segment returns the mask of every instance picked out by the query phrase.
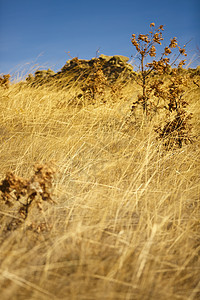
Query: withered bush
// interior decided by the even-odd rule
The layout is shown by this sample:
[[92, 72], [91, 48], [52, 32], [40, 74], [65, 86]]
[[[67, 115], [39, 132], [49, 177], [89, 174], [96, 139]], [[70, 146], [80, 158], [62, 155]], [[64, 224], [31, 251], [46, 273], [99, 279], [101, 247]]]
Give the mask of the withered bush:
[[166, 86], [162, 93], [162, 98], [168, 103], [163, 107], [166, 108], [165, 119], [164, 125], [158, 126], [155, 130], [159, 135], [159, 137], [163, 142], [167, 149], [169, 149], [175, 146], [181, 148], [185, 144], [192, 143], [194, 139], [192, 132], [192, 126], [190, 122], [192, 118], [192, 113], [188, 113], [186, 109], [189, 104], [185, 99], [184, 95], [188, 86], [188, 80], [187, 75], [184, 76], [178, 72], [178, 69], [173, 69], [171, 73], [169, 82]]
[[[159, 59], [155, 60], [157, 50], [155, 46], [162, 45], [161, 41], [163, 40], [162, 32], [165, 30], [163, 24], [156, 28], [154, 23], [150, 23], [151, 31], [147, 34], [139, 34], [137, 38], [134, 33], [131, 40], [133, 45], [137, 50], [140, 63], [138, 69], [139, 73], [137, 79], [138, 84], [142, 87], [142, 93], [138, 95], [137, 100], [132, 104], [131, 112], [135, 113], [135, 108], [141, 105], [143, 109], [144, 114], [151, 119], [155, 114], [161, 110], [164, 110], [165, 114], [165, 125], [158, 126], [155, 130], [159, 135], [159, 138], [164, 139], [164, 144], [168, 147], [175, 146], [182, 147], [183, 143], [192, 142], [192, 138], [191, 131], [192, 127], [190, 121], [192, 114], [187, 113], [185, 109], [188, 104], [184, 97], [189, 78], [186, 73], [183, 75], [181, 71], [186, 59], [180, 59], [181, 56], [187, 56], [185, 48], [187, 46], [179, 47], [176, 36], [171, 39], [169, 45], [165, 47]], [[178, 54], [173, 52], [178, 49]], [[152, 60], [148, 62], [150, 58]]]
[[21, 221], [27, 219], [31, 206], [34, 202], [40, 210], [43, 201], [54, 202], [52, 198], [52, 185], [53, 175], [55, 172], [55, 168], [47, 164], [38, 164], [34, 166], [34, 174], [28, 179], [20, 177], [16, 175], [11, 172], [8, 172], [5, 177], [2, 181], [0, 185], [0, 200], [10, 207], [14, 205], [17, 201], [19, 204], [19, 209], [18, 213]]
[[7, 88], [9, 88], [10, 82], [10, 76], [11, 78], [10, 74], [6, 74], [5, 76], [4, 74], [2, 78], [0, 75], [0, 87]]
[[101, 64], [97, 60], [94, 64], [93, 70], [92, 71], [87, 81], [81, 89], [83, 91], [84, 99], [87, 101], [85, 102], [93, 103], [93, 105], [96, 101], [96, 98], [103, 99], [105, 95], [105, 89], [107, 85], [108, 87], [108, 82], [106, 77], [103, 72]]

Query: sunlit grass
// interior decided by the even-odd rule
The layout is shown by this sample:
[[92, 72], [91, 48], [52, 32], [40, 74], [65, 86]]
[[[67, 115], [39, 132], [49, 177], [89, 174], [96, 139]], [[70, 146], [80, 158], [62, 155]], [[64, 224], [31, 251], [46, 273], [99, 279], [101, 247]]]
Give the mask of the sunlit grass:
[[200, 226], [199, 175], [200, 171], [198, 139], [199, 127], [199, 89], [195, 88], [188, 94], [189, 108], [193, 114], [193, 127], [197, 138], [193, 144], [185, 145], [180, 149], [165, 151], [156, 137], [154, 127], [159, 118], [151, 122], [140, 116], [137, 124], [129, 119], [131, 105], [139, 87], [134, 83], [123, 88], [121, 99], [113, 98], [107, 93], [107, 102], [103, 104], [83, 105], [75, 101], [76, 89], [55, 91], [44, 88], [32, 88], [17, 84], [7, 89], [1, 89], [0, 112], [0, 179], [4, 178], [7, 171], [11, 170], [16, 174], [25, 178], [30, 176], [34, 164], [53, 161], [58, 170], [53, 183], [55, 204], [44, 203], [42, 212], [35, 207], [23, 224], [9, 231], [6, 226], [13, 217], [18, 218], [14, 207], [7, 207], [1, 200], [0, 216], [1, 220], [0, 269], [0, 287], [1, 299], [145, 299], [196, 299], [200, 296], [199, 274], [200, 270], [199, 253], [200, 247], [199, 238]]

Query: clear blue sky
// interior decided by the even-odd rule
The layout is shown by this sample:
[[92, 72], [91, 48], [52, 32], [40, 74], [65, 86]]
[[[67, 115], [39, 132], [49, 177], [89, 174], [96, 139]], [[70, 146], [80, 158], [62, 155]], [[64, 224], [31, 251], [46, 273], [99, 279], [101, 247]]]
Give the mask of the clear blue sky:
[[[97, 1], [87, 0], [83, 1], [79, 0], [0, 0], [0, 74], [12, 73], [18, 69], [25, 67], [30, 67], [36, 63], [45, 68], [49, 67], [55, 70], [59, 70], [69, 58], [66, 52], [70, 51], [70, 55], [73, 57], [77, 56], [82, 59], [88, 59], [95, 57], [97, 49], [100, 48], [100, 54], [113, 55], [118, 54], [130, 57], [136, 53], [132, 45], [130, 40], [132, 33], [147, 33], [149, 29], [149, 25], [152, 21], [157, 25], [165, 25], [164, 37], [166, 45], [171, 37], [176, 36], [182, 45], [192, 39], [187, 47], [188, 57], [190, 60], [200, 47], [200, 5], [199, 0], [167, 0], [163, 1], [159, 0], [105, 0]], [[198, 65], [199, 61], [195, 60], [192, 66]]]

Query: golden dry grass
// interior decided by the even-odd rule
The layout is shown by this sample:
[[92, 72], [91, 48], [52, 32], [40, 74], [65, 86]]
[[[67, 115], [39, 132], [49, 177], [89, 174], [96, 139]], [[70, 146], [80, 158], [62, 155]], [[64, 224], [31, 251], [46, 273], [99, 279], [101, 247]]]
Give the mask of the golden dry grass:
[[[155, 123], [149, 123], [141, 118], [136, 125], [126, 122], [133, 99], [137, 94], [138, 86], [130, 85], [123, 89], [123, 97], [118, 101], [112, 99], [104, 104], [89, 105], [81, 107], [69, 105], [74, 96], [75, 90], [53, 92], [44, 88], [29, 88], [16, 84], [5, 90], [1, 89], [0, 110], [0, 179], [2, 180], [8, 170], [26, 178], [31, 174], [34, 163], [55, 162], [58, 171], [54, 181], [54, 197], [56, 204], [45, 203], [42, 212], [36, 209], [31, 212], [25, 222], [14, 230], [7, 230], [6, 225], [15, 213], [14, 208], [1, 205], [0, 214], [1, 223], [0, 254], [0, 289], [1, 299], [28, 299], [32, 300], [45, 299], [76, 299], [80, 300], [123, 299], [129, 300], [152, 299], [184, 299], [194, 300], [200, 298], [200, 190], [199, 181], [200, 167], [199, 138], [193, 144], [169, 151], [164, 151], [153, 130]], [[199, 133], [199, 89], [195, 88], [188, 94], [189, 108], [194, 114], [193, 120], [195, 133]]]

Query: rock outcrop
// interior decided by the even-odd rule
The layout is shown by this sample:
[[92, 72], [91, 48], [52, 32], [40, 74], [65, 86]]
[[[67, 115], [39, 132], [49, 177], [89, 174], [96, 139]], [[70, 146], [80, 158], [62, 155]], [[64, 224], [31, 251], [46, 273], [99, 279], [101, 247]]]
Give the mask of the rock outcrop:
[[107, 78], [110, 81], [114, 81], [123, 73], [124, 77], [129, 78], [133, 77], [136, 74], [133, 72], [133, 68], [129, 63], [128, 65], [129, 58], [124, 56], [117, 55], [111, 56], [107, 56], [102, 54], [99, 58], [94, 58], [90, 60], [83, 60], [76, 58], [74, 58], [66, 62], [66, 63], [59, 73], [60, 75], [70, 71], [75, 71], [73, 72], [78, 74], [76, 75], [81, 75], [81, 73], [85, 73], [85, 77], [89, 73], [94, 71], [94, 69], [98, 67], [101, 68], [104, 74]]
[[39, 84], [46, 83], [51, 79], [53, 78], [56, 73], [50, 69], [46, 70], [39, 70], [35, 72], [35, 75], [29, 74], [27, 78], [26, 79], [27, 82], [32, 83], [37, 83]]
[[119, 55], [109, 56], [101, 54], [100, 57], [89, 60], [78, 59], [77, 57], [67, 61], [66, 63], [59, 72], [55, 73], [51, 69], [40, 71], [35, 72], [35, 75], [29, 75], [26, 80], [33, 85], [40, 84], [38, 85], [52, 83], [57, 80], [62, 81], [62, 86], [68, 86], [78, 80], [79, 81], [85, 80], [87, 78], [92, 74], [94, 74], [98, 69], [102, 70], [104, 75], [109, 82], [115, 82], [121, 75], [124, 81], [135, 77], [136, 73], [133, 70], [132, 65], [128, 64], [129, 58], [124, 56]]

